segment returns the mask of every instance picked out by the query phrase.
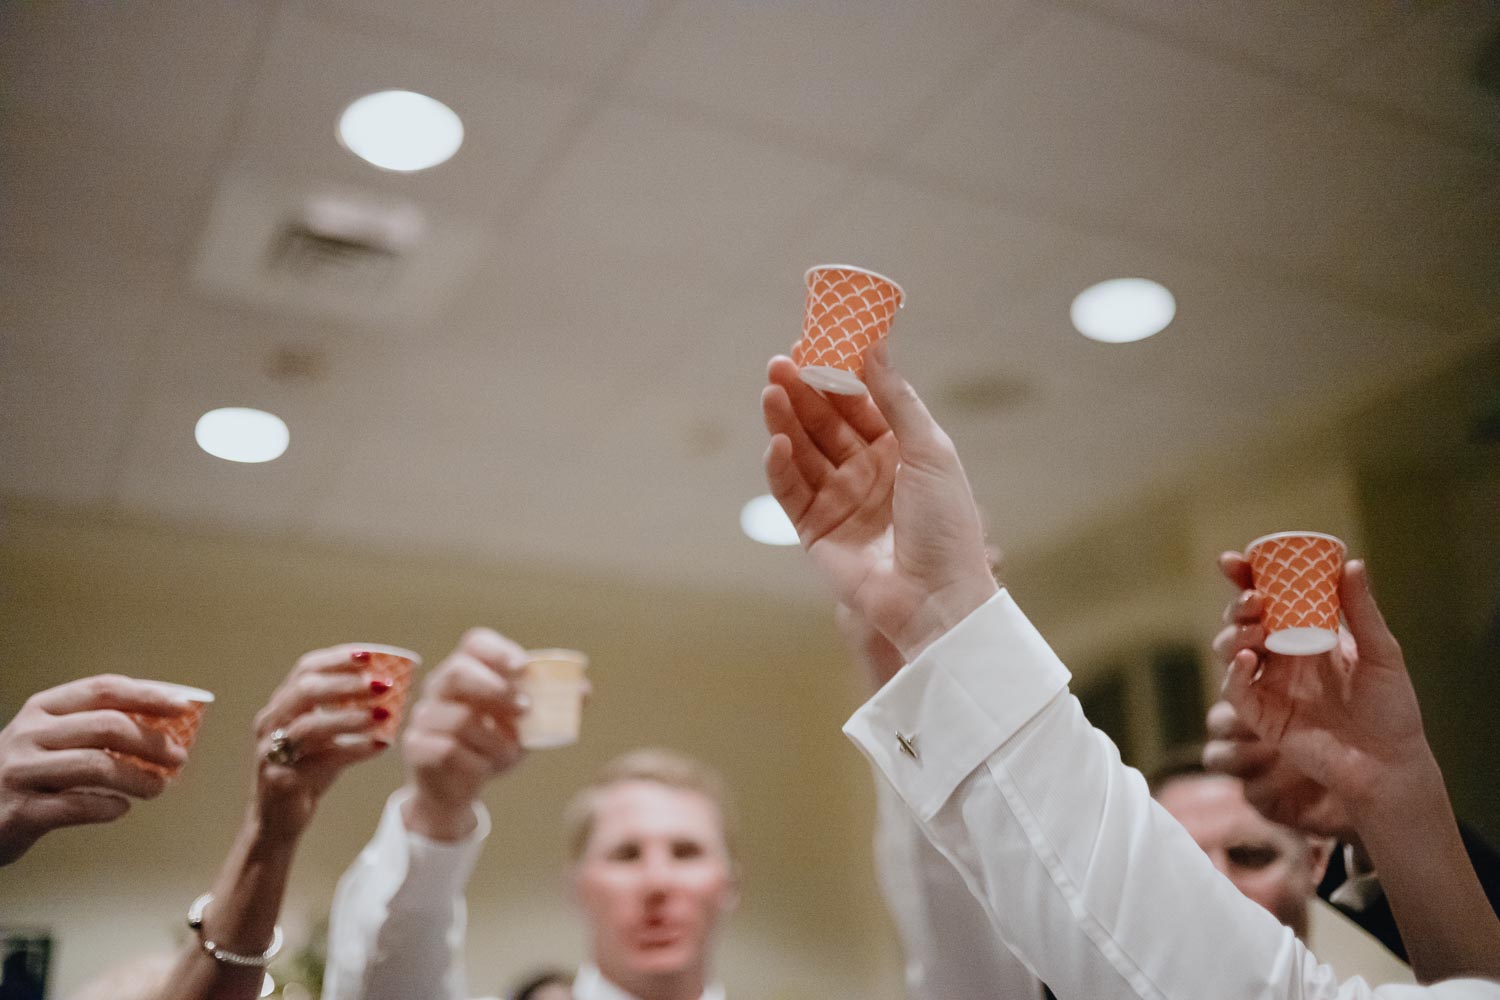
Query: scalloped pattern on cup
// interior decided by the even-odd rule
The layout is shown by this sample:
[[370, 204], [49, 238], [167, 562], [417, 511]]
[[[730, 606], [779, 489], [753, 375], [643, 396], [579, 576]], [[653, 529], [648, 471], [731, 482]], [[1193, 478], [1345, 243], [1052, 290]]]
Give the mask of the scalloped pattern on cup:
[[793, 348], [791, 358], [799, 366], [822, 366], [840, 369], [862, 378], [865, 351], [887, 335], [902, 298], [901, 290], [892, 282], [864, 272], [837, 268], [818, 268], [810, 272], [804, 315], [803, 336]]
[[362, 673], [371, 679], [386, 679], [392, 684], [390, 689], [378, 695], [360, 695], [343, 702], [344, 707], [353, 708], [367, 707], [372, 710], [377, 707], [384, 707], [389, 713], [387, 719], [369, 731], [372, 736], [393, 740], [399, 728], [415, 671], [415, 664], [408, 658], [391, 653], [370, 649], [370, 661], [362, 669]]
[[1268, 634], [1292, 628], [1315, 628], [1337, 631], [1339, 618], [1338, 585], [1342, 569], [1344, 548], [1335, 541], [1321, 536], [1291, 535], [1262, 541], [1246, 554], [1250, 562], [1255, 586], [1266, 598], [1264, 625]]
[[[190, 750], [194, 744], [207, 706], [200, 702], [192, 702], [180, 714], [173, 716], [164, 716], [141, 713], [125, 713], [143, 727], [162, 733], [172, 742], [184, 750]], [[173, 769], [121, 752], [109, 750], [111, 756], [128, 759], [141, 768], [164, 777], [175, 778], [181, 768]]]

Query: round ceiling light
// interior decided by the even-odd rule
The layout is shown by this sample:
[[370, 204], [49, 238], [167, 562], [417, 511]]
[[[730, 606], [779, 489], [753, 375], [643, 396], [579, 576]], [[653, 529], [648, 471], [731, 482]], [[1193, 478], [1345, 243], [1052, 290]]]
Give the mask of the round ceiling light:
[[204, 451], [218, 458], [239, 463], [261, 463], [271, 461], [281, 456], [289, 446], [289, 431], [285, 422], [273, 414], [252, 408], [229, 407], [211, 410], [201, 416], [195, 427], [195, 440]]
[[743, 506], [740, 516], [740, 522], [743, 532], [753, 540], [769, 545], [786, 546], [799, 544], [799, 539], [796, 530], [778, 502], [769, 493], [755, 497]]
[[406, 90], [389, 90], [366, 95], [352, 102], [342, 113], [338, 126], [338, 137], [348, 149], [368, 162], [383, 169], [400, 172], [415, 172], [433, 167], [451, 158], [461, 146], [464, 135], [463, 125], [457, 114], [443, 103], [425, 95]]
[[1074, 299], [1071, 309], [1071, 319], [1076, 329], [1088, 338], [1105, 343], [1126, 343], [1145, 339], [1165, 329], [1175, 316], [1176, 304], [1172, 293], [1161, 284], [1145, 278], [1121, 278], [1104, 281], [1087, 288]]

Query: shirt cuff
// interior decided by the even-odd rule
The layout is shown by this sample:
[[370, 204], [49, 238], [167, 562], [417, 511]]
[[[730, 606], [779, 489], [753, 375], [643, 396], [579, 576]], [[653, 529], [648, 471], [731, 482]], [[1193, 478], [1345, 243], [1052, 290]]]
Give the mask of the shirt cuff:
[[386, 804], [374, 844], [392, 846], [395, 850], [377, 850], [382, 861], [404, 863], [404, 870], [395, 876], [399, 886], [396, 893], [402, 909], [422, 909], [428, 907], [450, 908], [455, 897], [462, 895], [491, 828], [488, 810], [479, 802], [472, 803], [477, 826], [469, 835], [458, 841], [439, 841], [406, 829], [401, 808], [413, 793], [404, 788], [392, 794]]
[[965, 779], [1068, 686], [1070, 673], [1004, 589], [921, 652], [847, 721], [843, 731], [866, 754], [923, 822], [929, 821]]

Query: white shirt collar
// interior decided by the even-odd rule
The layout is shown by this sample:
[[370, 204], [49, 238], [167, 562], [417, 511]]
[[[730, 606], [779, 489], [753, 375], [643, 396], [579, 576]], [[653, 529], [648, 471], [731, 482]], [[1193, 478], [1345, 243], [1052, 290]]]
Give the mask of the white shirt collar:
[[[640, 1000], [604, 978], [599, 970], [591, 964], [585, 964], [578, 969], [573, 986], [573, 1000]], [[708, 986], [699, 1000], [725, 1000], [725, 993], [721, 984], [713, 983]]]

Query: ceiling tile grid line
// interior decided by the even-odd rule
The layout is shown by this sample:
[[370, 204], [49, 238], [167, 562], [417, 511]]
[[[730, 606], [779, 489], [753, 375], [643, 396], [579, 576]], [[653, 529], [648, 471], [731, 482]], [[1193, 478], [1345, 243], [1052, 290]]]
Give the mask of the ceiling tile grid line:
[[[827, 221], [845, 212], [860, 198], [861, 174], [894, 173], [906, 151], [920, 143], [923, 135], [936, 124], [941, 109], [963, 100], [986, 76], [994, 62], [1019, 45], [1039, 26], [1036, 8], [1027, 4], [995, 26], [973, 53], [949, 67], [907, 113], [891, 123], [873, 155], [856, 155], [837, 147], [813, 150], [802, 135], [745, 118], [727, 120], [695, 105], [683, 104], [667, 110], [704, 125], [719, 125], [746, 137], [777, 144], [800, 154], [847, 164], [846, 180], [838, 186], [838, 195], [818, 205], [815, 211], [798, 216], [790, 225], [781, 228], [768, 242], [768, 249], [802, 245]], [[780, 262], [775, 253], [765, 253], [765, 269], [756, 276], [771, 283], [779, 277]], [[647, 98], [631, 95], [620, 98], [652, 103]], [[668, 107], [657, 101], [655, 108]]]
[[[1185, 51], [1208, 57], [1222, 64], [1296, 87], [1318, 99], [1349, 111], [1372, 115], [1388, 125], [1420, 138], [1448, 146], [1456, 150], [1500, 160], [1500, 132], [1493, 130], [1482, 136], [1469, 131], [1446, 127], [1391, 103], [1338, 85], [1333, 77], [1274, 64], [1226, 44], [1218, 44], [1111, 8], [1098, 0], [1044, 0], [1059, 7], [1066, 8], [1139, 35], [1163, 41]], [[1404, 31], [1412, 29], [1412, 22], [1394, 29], [1378, 41], [1388, 44], [1396, 42]], [[1352, 40], [1336, 55], [1351, 59], [1356, 46], [1368, 40]]]
[[[117, 436], [103, 506], [107, 516], [115, 517], [121, 514], [125, 488], [126, 466], [150, 405], [151, 388], [156, 378], [157, 361], [167, 349], [167, 341], [175, 335], [163, 324], [143, 345], [145, 362], [137, 370], [130, 389], [123, 419], [128, 432]], [[214, 176], [221, 176], [230, 163], [249, 113], [249, 98], [262, 67], [283, 0], [268, 4], [258, 28], [253, 58], [248, 61], [234, 87], [230, 122], [211, 156]], [[194, 248], [191, 242], [180, 249], [178, 287], [185, 285]], [[215, 196], [214, 187], [203, 191], [199, 218], [205, 216]], [[167, 290], [157, 311], [164, 314]]]
[[577, 112], [564, 127], [557, 139], [539, 160], [536, 167], [518, 186], [516, 196], [511, 206], [499, 216], [501, 233], [513, 228], [520, 221], [562, 163], [574, 149], [590, 125], [609, 103], [610, 91], [627, 70], [632, 61], [680, 0], [656, 0], [640, 29], [614, 56], [591, 84]]

